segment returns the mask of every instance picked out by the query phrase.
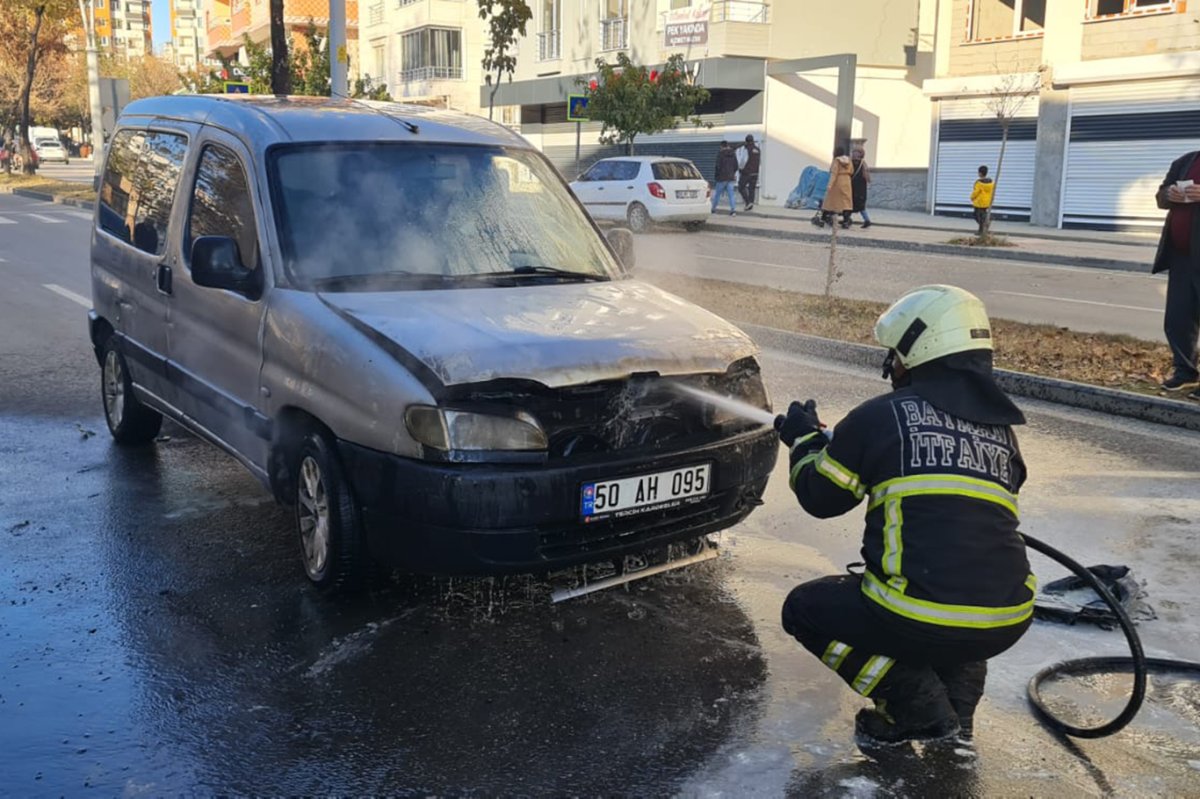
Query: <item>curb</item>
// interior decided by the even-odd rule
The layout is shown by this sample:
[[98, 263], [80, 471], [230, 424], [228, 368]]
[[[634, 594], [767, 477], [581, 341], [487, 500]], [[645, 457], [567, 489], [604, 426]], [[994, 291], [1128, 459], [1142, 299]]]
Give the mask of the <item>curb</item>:
[[94, 202], [69, 198], [28, 189], [14, 188], [10, 189], [0, 189], [0, 193], [8, 194], [79, 208], [90, 211], [94, 209]]
[[[1118, 271], [1150, 273], [1150, 262], [1080, 256], [1069, 257], [1035, 252], [1011, 251], [1015, 248], [994, 248], [972, 247], [881, 239], [867, 239], [855, 237], [838, 238], [839, 247], [854, 247], [988, 258], [1022, 262], [1077, 266]], [[764, 238], [802, 241], [825, 244], [831, 237], [826, 234], [804, 232], [797, 230], [775, 230], [750, 228], [725, 223], [709, 221], [704, 227], [705, 231]]]
[[[1200, 432], [1200, 404], [1149, 396], [1008, 370], [995, 369], [996, 381], [1006, 392], [1023, 397]], [[886, 351], [880, 347], [835, 340], [734, 321], [761, 346], [800, 352], [804, 354], [869, 368], [880, 368]]]

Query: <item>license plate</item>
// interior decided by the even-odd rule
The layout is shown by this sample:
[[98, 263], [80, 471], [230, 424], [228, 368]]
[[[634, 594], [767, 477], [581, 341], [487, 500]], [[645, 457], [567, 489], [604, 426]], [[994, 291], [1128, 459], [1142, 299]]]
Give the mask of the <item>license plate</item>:
[[704, 464], [650, 474], [588, 483], [582, 486], [581, 514], [585, 521], [608, 517], [627, 517], [655, 510], [677, 507], [707, 496], [711, 489], [711, 464]]
[[698, 190], [676, 190], [676, 197], [680, 199], [694, 199], [698, 197]]

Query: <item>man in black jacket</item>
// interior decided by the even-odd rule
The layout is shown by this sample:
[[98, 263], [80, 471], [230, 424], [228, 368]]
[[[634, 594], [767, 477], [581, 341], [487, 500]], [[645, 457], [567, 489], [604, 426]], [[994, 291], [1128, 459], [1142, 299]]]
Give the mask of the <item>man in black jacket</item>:
[[845, 513], [867, 499], [862, 572], [822, 578], [797, 586], [786, 599], [781, 615], [785, 630], [876, 707], [858, 712], [855, 735], [863, 746], [971, 736], [975, 708], [983, 693], [987, 661], [1015, 644], [1031, 623], [1036, 586], [1018, 528], [1017, 494], [1027, 474], [1012, 427], [1025, 418], [992, 379], [992, 330], [981, 300], [953, 286], [925, 286], [906, 294], [880, 317], [874, 334], [890, 352], [883, 371], [896, 389], [857, 406], [836, 427], [830, 439], [824, 433], [813, 401], [793, 404], [779, 426], [781, 439], [790, 448], [791, 486], [804, 510], [821, 519]]
[[[1172, 163], [1156, 195], [1158, 207], [1169, 211], [1162, 233], [1153, 268], [1154, 273], [1169, 271], [1164, 323], [1164, 331], [1172, 353], [1173, 372], [1161, 385], [1167, 391], [1178, 391], [1200, 383], [1200, 371], [1197, 364], [1197, 342], [1200, 331], [1200, 214], [1196, 211], [1200, 198], [1200, 151], [1186, 154]], [[1195, 387], [1188, 397], [1200, 401], [1200, 387]]]
[[747, 212], [753, 208], [757, 188], [761, 159], [761, 152], [754, 140], [753, 135], [748, 134], [745, 138], [745, 143], [738, 151], [739, 174], [738, 191], [742, 196]]
[[716, 162], [715, 177], [711, 207], [711, 212], [716, 213], [722, 192], [727, 193], [731, 217], [736, 215], [734, 187], [738, 169], [736, 153], [727, 141], [722, 141]]

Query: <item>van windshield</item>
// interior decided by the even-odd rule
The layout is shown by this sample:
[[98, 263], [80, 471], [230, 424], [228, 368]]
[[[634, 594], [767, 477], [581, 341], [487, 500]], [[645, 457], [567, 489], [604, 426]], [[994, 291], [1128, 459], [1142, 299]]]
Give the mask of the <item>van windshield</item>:
[[617, 264], [551, 167], [533, 152], [481, 146], [340, 143], [331, 145], [289, 146], [273, 150], [270, 164], [279, 233], [290, 278], [307, 290], [357, 291], [511, 285], [520, 280], [607, 280], [618, 274]]

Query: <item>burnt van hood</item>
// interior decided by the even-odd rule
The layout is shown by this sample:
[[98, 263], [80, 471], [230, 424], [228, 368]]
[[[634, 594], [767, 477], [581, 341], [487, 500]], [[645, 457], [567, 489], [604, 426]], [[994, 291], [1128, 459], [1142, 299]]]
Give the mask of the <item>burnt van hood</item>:
[[415, 361], [445, 387], [504, 379], [532, 380], [552, 388], [627, 377], [636, 373], [656, 372], [665, 375], [724, 372], [732, 363], [757, 353], [757, 348], [745, 333], [719, 317], [641, 281], [623, 280], [614, 282], [449, 290], [343, 293], [320, 293], [321, 300], [354, 327], [406, 361]]

